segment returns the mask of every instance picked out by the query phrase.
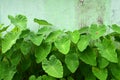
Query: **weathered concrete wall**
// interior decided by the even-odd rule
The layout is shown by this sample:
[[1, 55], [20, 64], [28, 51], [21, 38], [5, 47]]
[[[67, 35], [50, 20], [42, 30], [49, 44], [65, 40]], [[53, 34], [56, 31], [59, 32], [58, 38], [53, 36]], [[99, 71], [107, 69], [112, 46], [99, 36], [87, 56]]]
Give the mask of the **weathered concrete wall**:
[[84, 0], [84, 2], [80, 2], [79, 0], [77, 7], [78, 7], [76, 11], [77, 11], [77, 18], [78, 22], [76, 22], [80, 25], [78, 26], [85, 26], [96, 23], [99, 24], [109, 24], [110, 20], [110, 0]]
[[51, 23], [55, 25], [55, 28], [61, 29], [72, 30], [80, 28], [80, 27], [89, 25], [93, 23], [103, 24], [101, 23], [107, 24], [111, 24], [113, 23], [120, 24], [120, 18], [119, 20], [120, 14], [119, 16], [120, 10], [120, 4], [119, 6], [120, 0], [84, 0], [83, 5], [80, 1], [82, 0], [58, 0], [60, 1], [54, 0], [0, 0], [0, 23], [10, 24], [9, 23], [9, 21], [7, 17], [9, 15], [13, 15], [22, 14], [27, 16], [28, 18], [28, 27], [31, 27], [29, 28], [35, 30], [37, 29], [37, 25], [33, 22], [33, 20], [35, 17], [40, 19], [44, 19]]
[[111, 23], [114, 24], [119, 24], [120, 26], [120, 0], [111, 0], [111, 14], [110, 12], [111, 16]]

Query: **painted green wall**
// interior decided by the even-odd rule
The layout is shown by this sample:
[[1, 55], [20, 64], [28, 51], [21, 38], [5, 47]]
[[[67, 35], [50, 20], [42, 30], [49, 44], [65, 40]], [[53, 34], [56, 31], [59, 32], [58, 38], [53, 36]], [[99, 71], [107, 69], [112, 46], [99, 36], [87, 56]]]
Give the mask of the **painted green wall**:
[[13, 15], [14, 16], [18, 14], [22, 14], [27, 16], [28, 20], [28, 27], [33, 30], [37, 30], [37, 25], [33, 22], [33, 18], [37, 17], [38, 18], [44, 18], [44, 13], [43, 0], [0, 0], [0, 22], [2, 23], [9, 24], [9, 21], [7, 17], [9, 15]]
[[68, 0], [70, 1], [66, 0], [58, 0], [60, 1], [52, 0], [44, 0], [44, 6], [46, 18], [49, 22], [54, 22], [52, 23], [58, 27], [56, 28], [61, 28], [70, 29], [70, 30], [78, 28], [76, 24], [77, 24], [76, 21], [75, 14], [76, 16], [75, 6], [78, 0]]
[[76, 25], [75, 18], [75, 5], [77, 0], [68, 0], [70, 1], [64, 0], [57, 1], [55, 0], [18, 0], [20, 1], [16, 0], [1, 0], [2, 3], [0, 3], [1, 7], [1, 16], [0, 14], [1, 19], [1, 23], [6, 23], [8, 24], [9, 22], [7, 18], [7, 15], [11, 14], [9, 15], [23, 14], [27, 16], [29, 21], [28, 25], [30, 28], [35, 30], [37, 27], [37, 25], [31, 20], [36, 17], [40, 19], [44, 19], [51, 23], [55, 25], [55, 28], [64, 29], [70, 30], [78, 28]]
[[[80, 0], [44, 0], [0, 0], [0, 23], [10, 24], [9, 23], [9, 21], [7, 17], [9, 15], [13, 15], [22, 14], [27, 16], [28, 18], [28, 27], [33, 30], [37, 30], [38, 25], [33, 22], [33, 20], [35, 17], [40, 19], [44, 19], [51, 23], [55, 25], [55, 28], [68, 30], [72, 30], [77, 29], [83, 26], [89, 25], [93, 23], [99, 23], [99, 24], [103, 22], [105, 24], [117, 23], [118, 24], [120, 23], [120, 19], [117, 18], [120, 17], [119, 12], [120, 14], [120, 4], [119, 6], [120, 0], [84, 0], [83, 6], [82, 4], [80, 1]], [[116, 2], [117, 1], [119, 2]]]

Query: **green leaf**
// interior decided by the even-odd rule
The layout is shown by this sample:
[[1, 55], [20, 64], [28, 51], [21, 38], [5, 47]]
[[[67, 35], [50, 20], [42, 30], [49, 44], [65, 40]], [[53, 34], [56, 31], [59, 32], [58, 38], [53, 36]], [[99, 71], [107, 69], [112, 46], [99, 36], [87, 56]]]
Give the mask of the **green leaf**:
[[100, 80], [106, 80], [107, 79], [108, 73], [107, 69], [100, 69], [96, 67], [92, 67], [92, 71], [95, 76]]
[[88, 71], [85, 76], [85, 80], [96, 80], [96, 78], [93, 74], [92, 71], [88, 70]]
[[71, 42], [67, 36], [63, 36], [65, 37], [58, 38], [54, 43], [56, 47], [61, 53], [66, 54], [69, 52], [70, 48], [70, 42]]
[[59, 61], [53, 54], [52, 56], [50, 56], [49, 60], [45, 59], [42, 63], [42, 66], [45, 72], [49, 74], [51, 76], [58, 78], [62, 78], [63, 76], [63, 67], [61, 61], [60, 63], [60, 59]]
[[93, 66], [96, 66], [96, 55], [95, 51], [94, 51], [90, 48], [89, 47], [84, 51], [79, 53], [79, 58], [84, 62], [87, 64], [89, 64]]
[[[66, 65], [67, 64], [64, 64], [66, 62], [61, 62], [63, 63], [63, 76], [66, 77], [70, 75], [71, 73], [71, 72]], [[64, 60], [65, 60], [65, 58], [61, 58]], [[61, 80], [63, 79], [64, 80], [63, 77]]]
[[96, 80], [96, 78], [93, 74], [92, 72], [91, 65], [86, 64], [84, 63], [80, 63], [80, 68], [79, 66], [81, 74], [83, 75], [85, 79], [83, 80]]
[[21, 59], [21, 55], [20, 52], [14, 52], [11, 56], [10, 58], [12, 65], [16, 65], [15, 66], [19, 64], [17, 63], [19, 63]]
[[83, 51], [84, 51], [89, 44], [90, 38], [88, 35], [82, 35], [80, 38], [80, 39], [77, 44], [78, 49], [82, 52]]
[[72, 32], [68, 31], [70, 32], [68, 32], [70, 40], [74, 43], [76, 44], [78, 42], [80, 35], [80, 34], [78, 30], [76, 30]]
[[34, 18], [34, 22], [38, 23], [40, 25], [46, 25], [51, 26], [53, 25], [44, 20], [40, 20], [36, 18]]
[[61, 78], [58, 80], [67, 80], [65, 78]]
[[0, 31], [0, 39], [1, 41], [2, 34]]
[[90, 30], [89, 28], [91, 37], [93, 40], [99, 39], [99, 37], [103, 36], [105, 34], [106, 30], [106, 26], [105, 25], [101, 25], [97, 26], [98, 25], [95, 24], [91, 25]]
[[21, 43], [20, 49], [23, 54], [26, 55], [30, 52], [31, 48], [31, 46], [30, 42], [24, 41]]
[[27, 29], [23, 31], [22, 32], [20, 36], [20, 38], [24, 38], [22, 39], [27, 40], [29, 39], [29, 35], [31, 35], [31, 34], [30, 30]]
[[42, 45], [38, 47], [35, 51], [36, 62], [39, 63], [41, 62], [47, 57], [51, 50], [51, 46], [52, 47], [50, 43], [43, 43]]
[[106, 68], [109, 64], [109, 61], [102, 57], [98, 57], [98, 65], [100, 69]]
[[18, 29], [20, 28], [15, 27], [12, 31], [7, 33], [2, 40], [2, 53], [4, 53], [8, 51], [12, 46], [12, 45], [16, 43], [16, 41], [19, 37], [21, 33], [22, 32]]
[[114, 24], [112, 26], [112, 30], [113, 30], [118, 33], [120, 34], [120, 27], [118, 25]]
[[111, 70], [112, 74], [116, 79], [116, 80], [120, 80], [120, 65], [116, 64], [111, 64], [109, 68]]
[[69, 54], [65, 55], [65, 62], [69, 70], [73, 73], [76, 71], [79, 65], [79, 61], [78, 56], [76, 53], [67, 53]]
[[60, 53], [60, 51], [59, 53], [57, 49], [54, 49], [53, 51], [53, 47], [55, 47], [54, 45], [52, 48], [52, 51], [51, 53], [55, 55], [57, 58], [58, 59], [62, 62], [64, 62], [65, 55]]
[[111, 72], [113, 76], [114, 79], [115, 77], [115, 80], [120, 80], [120, 50], [117, 50], [118, 56], [118, 63], [117, 64], [115, 63], [110, 63], [110, 65], [108, 67]]
[[37, 33], [38, 34], [48, 35], [52, 30], [52, 28], [50, 27], [45, 27], [47, 26], [40, 28]]
[[36, 79], [35, 75], [31, 75], [29, 78], [29, 80], [36, 80]]
[[13, 77], [16, 72], [16, 71], [15, 67], [9, 66], [8, 64], [1, 62], [0, 63], [0, 80], [12, 80]]
[[116, 50], [115, 52], [116, 49], [114, 44], [113, 41], [107, 39], [103, 39], [103, 41], [101, 42], [96, 43], [97, 46], [100, 54], [101, 54], [101, 56], [108, 60], [108, 61], [116, 63], [118, 62], [117, 55]]
[[30, 39], [35, 45], [39, 46], [42, 42], [43, 38], [43, 35], [41, 35], [32, 34], [30, 35]]
[[27, 27], [27, 18], [25, 16], [21, 15], [17, 15], [14, 17], [10, 15], [8, 15], [9, 20], [10, 18], [11, 23], [15, 25], [16, 26], [18, 26], [21, 30], [25, 30]]
[[79, 31], [80, 34], [88, 33], [89, 27], [85, 26], [87, 27], [82, 27]]
[[31, 55], [27, 55], [23, 58], [21, 58], [20, 64], [17, 66], [19, 66], [18, 71], [20, 72], [24, 72], [31, 66], [32, 62]]
[[114, 40], [116, 49], [120, 50], [120, 42], [119, 41], [115, 41]]
[[[41, 80], [57, 80], [55, 78], [50, 76], [44, 75], [42, 75], [41, 78]], [[38, 80], [38, 79], [37, 78], [37, 80]]]
[[2, 26], [4, 25], [0, 24], [0, 33], [6, 31], [7, 30], [9, 26], [3, 27]]
[[46, 42], [54, 42], [62, 32], [61, 30], [56, 30], [58, 31], [54, 31], [50, 33], [46, 39]]
[[75, 80], [71, 77], [73, 76], [70, 76], [66, 79], [69, 80]]
[[96, 80], [96, 78], [91, 72], [87, 72], [89, 73], [85, 73], [89, 75], [85, 76], [85, 80]]
[[43, 76], [40, 76], [36, 79], [34, 80], [57, 80], [55, 78], [50, 76], [45, 75], [41, 75]]
[[42, 80], [42, 76], [40, 76], [35, 80]]
[[0, 31], [2, 29], [4, 24], [0, 24]]

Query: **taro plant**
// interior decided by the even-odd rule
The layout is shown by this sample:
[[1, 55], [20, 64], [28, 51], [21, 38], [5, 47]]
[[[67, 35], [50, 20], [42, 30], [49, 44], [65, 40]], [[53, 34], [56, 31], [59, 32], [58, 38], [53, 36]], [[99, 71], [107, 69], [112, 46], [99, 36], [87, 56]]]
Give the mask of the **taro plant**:
[[[14, 27], [11, 31], [7, 31], [7, 30], [10, 26], [10, 25], [5, 27], [5, 26], [1, 24], [0, 27], [0, 80], [120, 80], [120, 28], [119, 26], [115, 24], [111, 26], [101, 25], [92, 24], [92, 25], [88, 27], [84, 27], [78, 30], [71, 31], [55, 30], [52, 24], [44, 20], [40, 20], [36, 18], [35, 17], [34, 22], [40, 25], [38, 32], [34, 32], [30, 31], [27, 27], [27, 19], [26, 17], [22, 15], [18, 15], [14, 17], [9, 15], [8, 18], [10, 19], [11, 23]], [[106, 33], [109, 28], [111, 31], [110, 33]], [[5, 31], [7, 33], [3, 35], [2, 35]]]

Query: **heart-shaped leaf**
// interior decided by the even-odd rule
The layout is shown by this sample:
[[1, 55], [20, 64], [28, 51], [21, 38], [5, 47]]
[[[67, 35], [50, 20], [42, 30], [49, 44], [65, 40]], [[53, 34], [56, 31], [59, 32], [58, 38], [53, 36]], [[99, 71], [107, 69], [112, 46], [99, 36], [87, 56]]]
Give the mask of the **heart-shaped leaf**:
[[20, 52], [16, 52], [12, 53], [12, 54], [10, 58], [12, 65], [16, 65], [15, 66], [19, 64], [17, 63], [19, 63], [21, 59], [21, 55]]
[[82, 27], [79, 31], [80, 34], [88, 33], [89, 27], [87, 25], [86, 27]]
[[117, 55], [116, 50], [115, 52], [116, 49], [114, 44], [112, 40], [104, 39], [102, 40], [104, 41], [96, 43], [96, 45], [98, 48], [99, 52], [101, 55], [103, 57], [109, 61], [112, 62], [117, 63], [118, 62]]
[[36, 76], [35, 75], [31, 75], [29, 78], [29, 80], [36, 80]]
[[12, 46], [12, 45], [16, 43], [16, 41], [19, 37], [21, 33], [20, 29], [16, 27], [12, 30], [12, 31], [7, 33], [2, 40], [2, 53], [4, 53], [8, 51]]
[[58, 38], [54, 43], [56, 47], [61, 53], [66, 54], [69, 52], [70, 48], [70, 42], [71, 42], [68, 37], [69, 36], [63, 36], [65, 37]]
[[10, 15], [8, 15], [9, 20], [10, 18], [11, 23], [18, 27], [22, 30], [28, 29], [27, 28], [27, 18], [25, 16], [21, 15], [17, 15], [14, 17]]
[[74, 43], [76, 44], [78, 42], [80, 35], [79, 31], [77, 30], [76, 30], [72, 32], [70, 31], [68, 32], [70, 40]]
[[55, 78], [50, 76], [44, 75], [43, 76], [42, 74], [41, 79], [36, 78], [38, 79], [36, 80], [57, 80]]
[[36, 18], [35, 17], [34, 22], [35, 22], [39, 24], [40, 25], [46, 25], [51, 26], [53, 25], [44, 20], [40, 20]]
[[25, 57], [21, 59], [19, 66], [19, 71], [22, 72], [26, 71], [29, 67], [30, 69], [31, 63], [32, 65], [32, 60], [30, 55], [29, 55], [25, 56]]
[[15, 67], [9, 66], [8, 64], [1, 62], [0, 63], [0, 80], [12, 80], [13, 77], [16, 72], [16, 71]]
[[84, 51], [79, 53], [79, 58], [84, 62], [87, 64], [89, 64], [93, 66], [96, 66], [96, 55], [95, 51], [94, 51], [90, 48], [89, 47]]
[[31, 46], [30, 42], [25, 41], [21, 43], [20, 49], [23, 54], [26, 55], [30, 52], [31, 48]]
[[109, 68], [111, 71], [113, 76], [118, 80], [120, 80], [120, 65], [116, 64], [111, 64]]
[[74, 80], [72, 76], [70, 76], [66, 79], [69, 80]]
[[50, 33], [46, 39], [46, 42], [54, 42], [62, 32], [63, 31], [58, 30], [56, 31], [54, 31]]
[[36, 77], [38, 78], [34, 80], [43, 80], [41, 75], [40, 77], [39, 75], [39, 77]]
[[78, 49], [82, 52], [83, 51], [85, 50], [89, 43], [90, 39], [91, 38], [87, 35], [82, 35], [80, 38], [80, 39], [77, 44]]
[[51, 76], [58, 78], [62, 78], [63, 76], [63, 67], [61, 61], [60, 63], [60, 59], [59, 61], [53, 54], [52, 56], [50, 56], [49, 60], [45, 59], [42, 63], [42, 67], [46, 73], [47, 73]]
[[42, 27], [38, 30], [37, 34], [48, 35], [51, 31], [52, 33], [52, 28], [50, 27], [48, 27], [44, 26], [46, 27]]
[[91, 67], [92, 66], [84, 63], [80, 63], [80, 66], [79, 66], [81, 74], [85, 77], [85, 80], [96, 80], [96, 78], [92, 72]]
[[100, 69], [103, 69], [109, 65], [109, 61], [102, 57], [98, 57], [98, 65]]
[[106, 80], [107, 79], [108, 73], [107, 69], [100, 69], [96, 67], [92, 67], [92, 71], [95, 76], [100, 80]]
[[69, 70], [73, 73], [75, 72], [79, 65], [78, 55], [75, 53], [67, 53], [69, 54], [65, 55], [65, 62]]
[[0, 24], [0, 33], [6, 31], [8, 29], [9, 25], [5, 27], [3, 27], [3, 24]]
[[32, 34], [30, 35], [30, 39], [35, 45], [39, 46], [42, 42], [43, 38], [43, 35], [41, 35]]
[[102, 36], [104, 36], [104, 35], [106, 31], [106, 26], [104, 25], [99, 25], [99, 26], [95, 24], [93, 24], [92, 26], [91, 24], [90, 30], [89, 28], [90, 34], [92, 39], [95, 40]]
[[113, 30], [118, 33], [120, 34], [120, 27], [118, 25], [114, 24], [112, 26], [112, 30]]
[[39, 63], [43, 61], [47, 56], [50, 52], [51, 50], [51, 44], [49, 43], [43, 43], [41, 46], [37, 47], [37, 49], [35, 51], [36, 62]]

